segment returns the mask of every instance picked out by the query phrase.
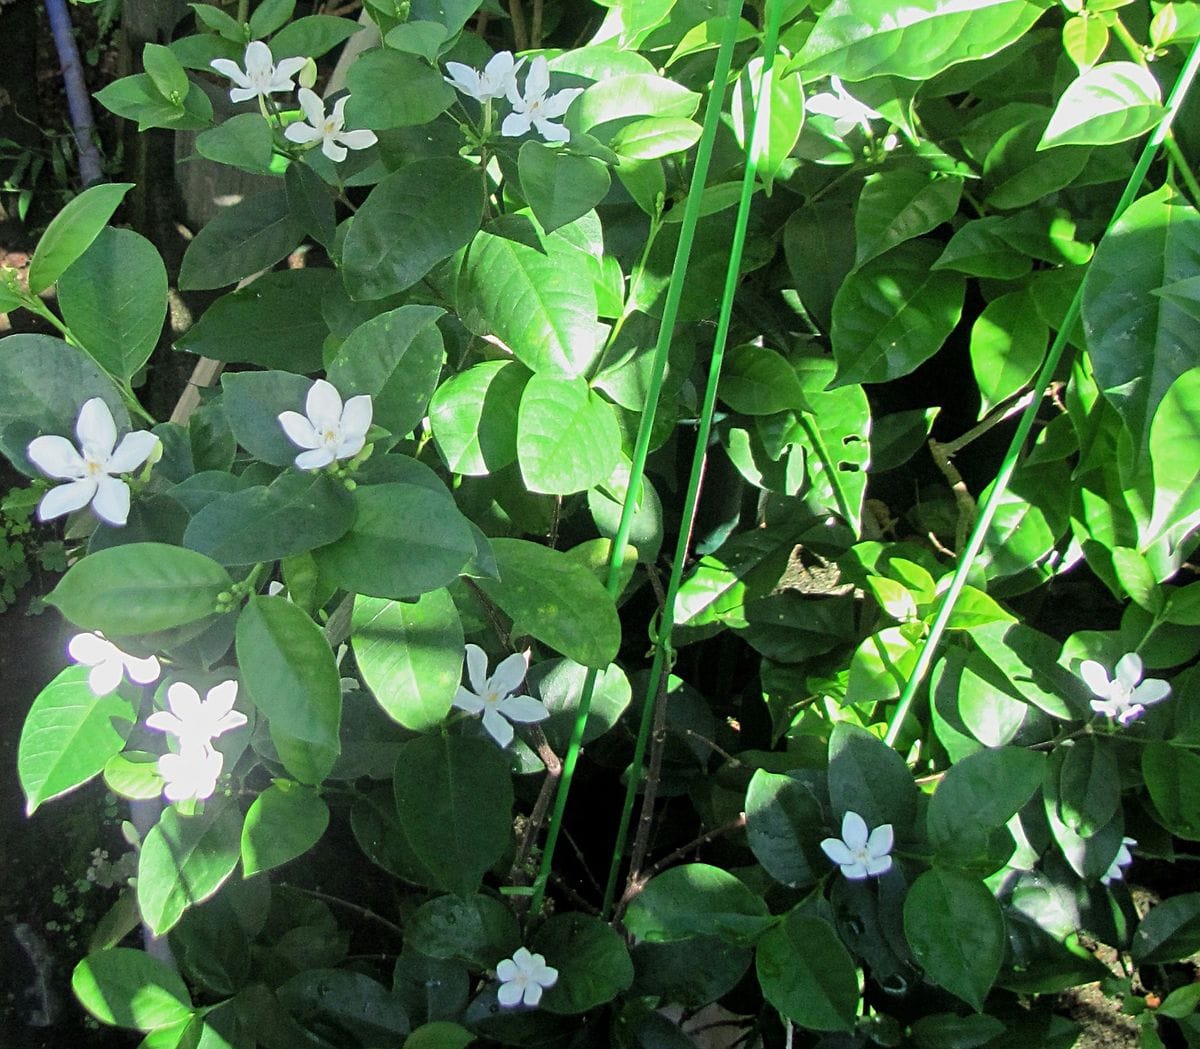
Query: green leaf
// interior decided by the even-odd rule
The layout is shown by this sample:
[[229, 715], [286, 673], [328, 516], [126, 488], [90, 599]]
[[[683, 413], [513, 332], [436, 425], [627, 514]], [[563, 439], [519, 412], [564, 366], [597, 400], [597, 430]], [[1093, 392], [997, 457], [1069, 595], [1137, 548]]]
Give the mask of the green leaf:
[[710, 865], [694, 863], [672, 868], [650, 880], [629, 905], [623, 921], [627, 931], [638, 939], [658, 943], [672, 942], [698, 936], [716, 936], [737, 944], [752, 945], [776, 920], [769, 915], [765, 902], [743, 882], [727, 871]]
[[290, 466], [300, 451], [285, 434], [277, 416], [285, 410], [302, 411], [312, 383], [306, 376], [280, 371], [248, 372], [226, 372], [221, 375], [222, 405], [236, 442], [255, 458], [273, 466]]
[[1157, 82], [1149, 70], [1131, 61], [1104, 62], [1084, 72], [1068, 86], [1058, 102], [1053, 115], [1038, 145], [1038, 150], [1064, 145], [1108, 145], [1135, 138], [1152, 129], [1166, 112], [1161, 104], [1161, 92]]
[[517, 451], [523, 479], [530, 492], [565, 495], [589, 489], [608, 480], [619, 460], [621, 451], [621, 434], [613, 407], [591, 389], [583, 378], [565, 378], [546, 372], [534, 374], [528, 381], [521, 396], [517, 426]]
[[380, 705], [396, 721], [413, 731], [430, 731], [442, 722], [449, 711], [461, 678], [464, 647], [463, 629], [454, 602], [445, 588], [423, 593], [416, 602], [401, 602], [362, 596], [355, 598], [351, 636], [357, 667]]
[[702, 130], [694, 121], [680, 117], [649, 117], [631, 121], [623, 126], [608, 142], [609, 147], [624, 160], [642, 160], [657, 159], [690, 149], [698, 140]]
[[966, 283], [956, 272], [932, 269], [942, 248], [926, 240], [911, 240], [868, 262], [849, 276], [834, 299], [831, 337], [838, 370], [835, 385], [886, 381], [908, 374], [936, 352], [960, 319]]
[[146, 1031], [186, 1021], [192, 1016], [192, 1003], [187, 988], [177, 972], [161, 960], [136, 949], [114, 947], [89, 954], [75, 966], [71, 980], [72, 990], [87, 1010], [103, 1023]]
[[217, 126], [201, 133], [196, 138], [195, 147], [200, 156], [217, 163], [224, 164], [257, 174], [265, 174], [269, 172], [273, 154], [273, 133], [270, 125], [261, 113], [242, 113], [230, 117]]
[[1143, 776], [1155, 808], [1165, 826], [1175, 835], [1193, 841], [1200, 841], [1200, 757], [1188, 750], [1165, 742], [1148, 742], [1142, 752], [1141, 764]]
[[[262, 0], [256, 6], [250, 17], [249, 25], [252, 39], [257, 40], [264, 38], [280, 29], [291, 19], [295, 9], [295, 0]], [[281, 56], [277, 53], [273, 53], [276, 60]]]
[[607, 166], [592, 157], [576, 156], [551, 148], [536, 140], [524, 142], [519, 152], [518, 167], [521, 190], [543, 230], [549, 232], [574, 221], [591, 211], [606, 195], [610, 186], [610, 176]]
[[178, 922], [186, 909], [211, 897], [231, 874], [238, 863], [242, 816], [236, 804], [217, 800], [208, 802], [202, 815], [182, 816], [174, 805], [164, 810], [158, 822], [145, 837], [139, 854], [137, 884], [138, 903], [143, 920], [155, 934], [161, 936]]
[[355, 501], [342, 482], [324, 473], [301, 473], [288, 471], [267, 486], [253, 486], [215, 498], [196, 513], [189, 522], [183, 538], [183, 544], [208, 556], [222, 565], [235, 566], [274, 561], [308, 551], [341, 538], [350, 528], [355, 516]]
[[405, 947], [413, 949], [430, 958], [458, 961], [474, 969], [493, 969], [500, 960], [511, 955], [522, 943], [520, 929], [513, 911], [497, 898], [480, 894], [470, 895], [446, 895], [430, 900], [415, 910], [406, 922]]
[[722, 997], [738, 984], [753, 960], [752, 949], [734, 945], [715, 937], [698, 937], [666, 944], [637, 943], [631, 950], [635, 968], [634, 996], [649, 995], [681, 1005], [686, 1009], [698, 1009]]
[[336, 275], [329, 269], [303, 268], [264, 274], [247, 287], [222, 296], [206, 310], [200, 319], [175, 345], [179, 349], [224, 362], [247, 363], [299, 373], [314, 372], [322, 367], [322, 346], [330, 331], [320, 311], [321, 298], [336, 281]]
[[233, 584], [226, 570], [206, 555], [161, 543], [133, 543], [98, 551], [76, 562], [46, 599], [76, 626], [117, 637], [149, 633], [193, 622], [214, 613], [218, 595]]
[[448, 39], [445, 27], [437, 23], [426, 21], [410, 21], [399, 24], [387, 32], [384, 39], [387, 47], [421, 57], [432, 63], [436, 63], [441, 52]]
[[1153, 417], [1167, 391], [1195, 359], [1191, 351], [1196, 322], [1175, 300], [1153, 294], [1156, 289], [1196, 273], [1200, 265], [1200, 214], [1165, 188], [1132, 204], [1101, 242], [1085, 279], [1082, 317], [1097, 385], [1116, 408], [1134, 438], [1134, 467], [1147, 445]]
[[[299, 973], [278, 988], [279, 1003], [303, 1026], [305, 1039], [316, 1045], [336, 1044], [322, 1039], [318, 1041], [311, 1031], [336, 1032], [354, 1045], [396, 1045], [409, 1032], [409, 1021], [400, 998], [364, 973], [346, 969], [327, 969], [313, 968]], [[288, 1039], [289, 1045], [298, 1043]]]
[[934, 868], [921, 875], [912, 886], [904, 902], [904, 932], [913, 953], [928, 978], [980, 1011], [999, 970], [1004, 955], [1005, 941], [1004, 920], [996, 900], [980, 880], [952, 870]]
[[469, 896], [477, 890], [484, 874], [510, 846], [513, 794], [508, 759], [492, 742], [467, 737], [438, 735], [419, 738], [403, 744], [393, 780], [399, 822], [416, 856], [433, 875], [440, 889]]
[[[801, 77], [787, 71], [777, 62], [767, 74], [768, 96], [764, 99], [761, 94], [764, 60], [762, 56], [756, 56], [748, 62], [735, 84], [731, 106], [733, 130], [738, 144], [755, 163], [758, 177], [769, 191], [776, 176], [796, 145], [804, 122], [804, 93]], [[759, 127], [751, 140], [748, 114], [757, 110]], [[747, 82], [750, 86], [749, 99], [746, 90]], [[765, 116], [766, 126], [762, 126]]]
[[252, 596], [239, 616], [236, 629], [236, 648], [241, 674], [252, 702], [270, 721], [271, 738], [287, 771], [304, 784], [319, 784], [328, 774], [340, 751], [341, 689], [337, 666], [323, 632], [302, 610], [282, 597]]
[[164, 128], [178, 131], [199, 130], [211, 127], [213, 120], [212, 103], [201, 87], [189, 81], [187, 93], [181, 101], [165, 98], [148, 74], [135, 74], [112, 82], [95, 94], [95, 99], [117, 116], [137, 121], [139, 131], [155, 128]]
[[221, 288], [272, 266], [291, 252], [303, 238], [304, 231], [289, 209], [286, 191], [280, 186], [251, 195], [221, 212], [204, 227], [188, 245], [180, 267], [179, 286], [181, 290], [200, 290]]
[[958, 178], [931, 177], [926, 172], [901, 170], [868, 175], [855, 210], [856, 268], [902, 243], [931, 231], [955, 215], [962, 192], [963, 180]]
[[918, 791], [910, 771], [900, 755], [871, 733], [844, 720], [835, 725], [829, 741], [829, 792], [838, 826], [847, 810], [859, 813], [871, 829], [890, 822], [902, 837], [916, 815]]
[[971, 329], [970, 350], [973, 369], [981, 399], [979, 418], [983, 418], [1003, 401], [1025, 389], [1035, 376], [1043, 361], [1048, 343], [1049, 329], [1037, 312], [1031, 292], [1027, 288], [1001, 296], [990, 302], [976, 319]]
[[[700, 98], [698, 94], [671, 80], [651, 74], [629, 73], [596, 80], [574, 103], [567, 119], [567, 126], [572, 129], [591, 133], [605, 140], [595, 129], [606, 125], [639, 117], [666, 117], [689, 118], [696, 112]], [[619, 124], [613, 130], [621, 130]]]
[[480, 476], [495, 472], [515, 461], [517, 454], [517, 415], [522, 393], [531, 373], [518, 362], [509, 360], [483, 361], [450, 378], [437, 389], [430, 402], [429, 416], [435, 444], [451, 473]]
[[792, 64], [803, 69], [806, 82], [831, 72], [851, 82], [889, 74], [914, 80], [925, 80], [958, 62], [975, 61], [995, 54], [1024, 35], [1049, 5], [1049, 0], [921, 0], [900, 8], [873, 0], [834, 0], [822, 13]]
[[525, 540], [500, 538], [491, 541], [500, 573], [500, 579], [479, 579], [476, 584], [513, 622], [513, 634], [528, 633], [565, 656], [586, 666], [602, 669], [614, 660], [620, 643], [621, 627], [613, 602], [601, 584], [588, 569], [571, 561], [564, 553]]
[[[479, 170], [465, 160], [442, 158], [415, 161], [380, 181], [357, 212], [345, 238], [342, 254], [343, 279], [352, 298], [362, 300], [383, 298], [410, 287], [430, 272], [434, 266], [465, 246], [478, 231], [485, 204]], [[404, 94], [389, 90], [391, 96]]]
[[763, 935], [756, 952], [756, 971], [764, 996], [781, 1014], [804, 1028], [823, 1031], [849, 1031], [853, 1029], [859, 1000], [858, 979], [854, 962], [833, 928], [827, 921], [796, 908], [780, 923]]
[[104, 369], [121, 380], [129, 380], [145, 363], [158, 342], [167, 310], [167, 273], [158, 252], [150, 242], [131, 230], [103, 228], [82, 256], [72, 263], [59, 278], [58, 301], [64, 319], [75, 338]]
[[1064, 824], [1082, 837], [1091, 837], [1110, 821], [1115, 814], [1120, 803], [1120, 773], [1113, 746], [1094, 738], [1076, 740], [1073, 746], [1063, 748], [1064, 756], [1059, 776], [1058, 812]]
[[621, 936], [606, 922], [597, 917], [580, 913], [552, 915], [538, 930], [531, 943], [531, 949], [545, 957], [547, 964], [558, 969], [559, 977], [555, 985], [546, 992], [540, 1004], [540, 1009], [553, 1014], [576, 1014], [583, 1013], [612, 1000], [633, 983], [634, 969], [628, 950]]
[[[368, 51], [354, 62], [347, 75], [350, 98], [346, 108], [347, 126], [380, 130], [428, 124], [453, 103], [457, 93], [445, 81], [439, 71], [417, 56], [390, 49]], [[441, 181], [430, 181], [426, 190], [444, 185], [444, 174]], [[473, 168], [477, 185], [481, 185], [478, 168]], [[404, 91], [395, 90], [396, 84], [404, 84]], [[444, 167], [447, 161], [443, 160], [438, 163]]]
[[142, 62], [144, 70], [148, 74], [158, 90], [169, 101], [181, 105], [189, 90], [189, 82], [184, 68], [168, 47], [147, 42], [143, 47]]
[[587, 257], [555, 233], [539, 236], [528, 217], [507, 215], [478, 233], [470, 245], [460, 278], [460, 307], [466, 324], [479, 334], [495, 333], [522, 363], [535, 372], [550, 372], [569, 379], [584, 375], [596, 360], [601, 349], [597, 319], [598, 304]]
[[1076, 65], [1082, 75], [1099, 61], [1107, 47], [1109, 39], [1108, 29], [1103, 19], [1090, 12], [1083, 12], [1065, 21], [1062, 33], [1064, 50]]
[[329, 807], [313, 789], [287, 780], [276, 780], [257, 797], [247, 812], [241, 835], [240, 848], [244, 877], [275, 868], [303, 854], [320, 840], [329, 822]]
[[69, 202], [58, 214], [42, 234], [29, 265], [28, 280], [30, 294], [39, 294], [48, 288], [85, 252], [108, 222], [133, 184], [129, 183], [100, 184], [85, 190]]
[[327, 249], [332, 249], [336, 235], [334, 203], [327, 185], [306, 162], [293, 161], [288, 166], [285, 176], [285, 190], [292, 213], [307, 234]]
[[17, 769], [26, 802], [26, 815], [32, 815], [43, 802], [74, 789], [103, 769], [108, 760], [122, 749], [137, 717], [137, 708], [118, 691], [99, 698], [93, 693], [87, 682], [89, 667], [68, 666], [43, 688], [34, 701], [24, 721], [17, 750]]
[[920, 1017], [912, 1026], [912, 1034], [919, 1049], [975, 1049], [993, 1041], [1006, 1031], [1005, 1025], [995, 1017], [985, 1014], [962, 1016], [949, 1013], [936, 1013]]
[[826, 837], [827, 823], [822, 804], [823, 786], [807, 775], [776, 774], [761, 768], [754, 772], [747, 790], [745, 805], [748, 841], [756, 858], [771, 877], [789, 887], [802, 888], [815, 882], [829, 868], [819, 843]]
[[1139, 966], [1158, 965], [1187, 958], [1200, 949], [1200, 893], [1184, 893], [1153, 906], [1134, 932], [1131, 948], [1132, 960]]
[[992, 830], [1002, 826], [1028, 802], [1042, 782], [1044, 761], [1042, 754], [1015, 747], [1000, 747], [981, 750], [962, 759], [951, 766], [930, 801], [926, 816], [929, 841], [939, 853], [952, 857], [969, 855]]
[[1197, 447], [1200, 439], [1200, 366], [1185, 372], [1168, 387], [1161, 400], [1150, 425], [1149, 450], [1154, 479], [1153, 512], [1144, 532], [1152, 539], [1142, 545], [1147, 547], [1163, 535], [1171, 537], [1172, 545], [1181, 544], [1200, 519], [1200, 481], [1189, 456], [1179, 454], [1180, 449]]
[[354, 493], [356, 515], [350, 531], [340, 540], [315, 552], [322, 570], [342, 588], [360, 594], [386, 598], [407, 598], [446, 586], [457, 577], [476, 551], [475, 537], [448, 493], [416, 484], [390, 483], [359, 486]]
[[[525, 684], [530, 693], [540, 700], [550, 713], [550, 718], [540, 723], [547, 739], [556, 752], [565, 754], [572, 734], [588, 669], [569, 659], [540, 660], [531, 668]], [[611, 664], [596, 676], [588, 718], [582, 739], [584, 745], [601, 736], [615, 725], [629, 705], [632, 690], [625, 674], [617, 664]]]
[[973, 276], [1015, 279], [1031, 271], [1031, 260], [1027, 255], [1013, 247], [1002, 235], [1006, 219], [1000, 216], [989, 216], [969, 221], [957, 229], [934, 265], [935, 269], [950, 268]]
[[362, 27], [356, 20], [326, 15], [314, 15], [300, 18], [284, 26], [269, 42], [275, 62], [288, 57], [304, 57], [319, 58], [358, 32]]
[[747, 415], [769, 415], [803, 406], [804, 398], [793, 366], [777, 351], [764, 347], [748, 344], [733, 348], [728, 354], [722, 371], [719, 390], [719, 397], [735, 411]]
[[245, 45], [245, 33], [244, 26], [227, 13], [214, 5], [207, 3], [190, 3], [198, 28], [202, 26], [210, 29], [228, 41]]
[[387, 429], [395, 436], [403, 436], [413, 429], [424, 417], [441, 372], [444, 352], [442, 337], [435, 321], [445, 312], [440, 307], [410, 304], [374, 317], [358, 327], [346, 339], [328, 368], [327, 377], [346, 398], [360, 393], [373, 397], [373, 422]]

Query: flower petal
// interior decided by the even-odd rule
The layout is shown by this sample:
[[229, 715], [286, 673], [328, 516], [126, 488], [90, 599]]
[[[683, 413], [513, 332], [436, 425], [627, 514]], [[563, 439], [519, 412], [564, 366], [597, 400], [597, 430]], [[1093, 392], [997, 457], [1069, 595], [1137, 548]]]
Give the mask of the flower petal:
[[513, 981], [520, 975], [520, 971], [515, 962], [511, 959], [506, 958], [497, 964], [496, 971], [497, 978], [502, 982], [507, 983]]
[[98, 487], [96, 480], [89, 478], [74, 481], [54, 488], [47, 492], [39, 504], [37, 513], [40, 521], [47, 521], [80, 509], [88, 504], [95, 495]]
[[508, 1007], [514, 1007], [520, 1003], [524, 994], [524, 988], [519, 982], [506, 982], [501, 984], [497, 991], [497, 998], [501, 1006]]
[[236, 103], [247, 101], [258, 97], [259, 93], [254, 87], [247, 86], [245, 87], [238, 87], [231, 89], [229, 94], [231, 102]]
[[1154, 678], [1143, 680], [1137, 687], [1132, 698], [1138, 703], [1144, 705], [1150, 705], [1168, 698], [1171, 692], [1171, 685], [1165, 680]]
[[567, 142], [570, 138], [570, 132], [562, 125], [552, 123], [548, 120], [539, 118], [533, 121], [535, 128], [546, 142]]
[[551, 966], [545, 965], [543, 959], [543, 963], [534, 977], [541, 986], [548, 989], [552, 987], [556, 984], [559, 974], [558, 969]]
[[523, 972], [527, 973], [532, 971], [535, 956], [526, 947], [522, 946], [517, 948], [512, 956], [512, 960], [517, 967]]
[[284, 131], [284, 137], [289, 141], [299, 144], [306, 144], [317, 141], [323, 138], [323, 133], [319, 128], [313, 127], [303, 121], [295, 121], [287, 126]]
[[121, 682], [123, 675], [123, 668], [119, 659], [114, 659], [94, 665], [88, 675], [89, 688], [97, 696], [106, 696], [115, 690]]
[[212, 69], [244, 88], [249, 87], [249, 80], [242, 68], [238, 66], [236, 62], [228, 59], [219, 58], [212, 60], [209, 64]]
[[341, 396], [333, 385], [324, 379], [318, 379], [312, 385], [306, 399], [306, 413], [314, 429], [319, 433], [326, 430], [335, 430], [340, 426], [343, 407]]
[[540, 108], [542, 115], [549, 118], [555, 118], [565, 115], [575, 99], [584, 92], [582, 88], [570, 88], [561, 90], [546, 98]]
[[508, 696], [497, 704], [497, 708], [502, 715], [512, 721], [523, 723], [538, 722], [547, 719], [550, 715], [550, 711], [539, 701], [526, 695]]
[[539, 1003], [543, 994], [543, 989], [537, 982], [530, 982], [525, 986], [523, 998], [525, 1006], [536, 1007]]
[[198, 692], [190, 685], [185, 682], [175, 682], [167, 689], [167, 698], [170, 709], [184, 723], [193, 723], [203, 717], [203, 709]]
[[325, 110], [324, 105], [320, 97], [310, 89], [301, 87], [298, 92], [298, 103], [306, 119], [316, 128], [320, 128], [325, 119]]
[[88, 400], [81, 408], [76, 427], [76, 432], [82, 448], [89, 444], [103, 451], [106, 458], [111, 455], [116, 442], [117, 433], [114, 419], [108, 406], [102, 398], [95, 397]]
[[884, 857], [891, 853], [894, 843], [893, 825], [889, 824], [883, 824], [871, 831], [866, 843], [866, 847], [869, 855], [874, 858]]
[[337, 143], [332, 136], [327, 136], [323, 138], [321, 149], [324, 154], [331, 162], [338, 163], [346, 159], [347, 154], [347, 149], [343, 146]]
[[539, 55], [532, 60], [526, 76], [524, 88], [524, 95], [527, 105], [532, 99], [544, 97], [549, 88], [549, 75], [548, 62], [544, 55]]
[[375, 133], [369, 130], [360, 129], [341, 132], [338, 136], [339, 141], [351, 150], [360, 150], [368, 148], [377, 142], [377, 137]]
[[111, 660], [118, 651], [110, 641], [96, 633], [85, 632], [73, 636], [68, 643], [67, 651], [71, 658], [78, 663], [93, 666], [105, 661]]
[[186, 730], [182, 721], [171, 712], [159, 710], [154, 712], [146, 718], [145, 725], [150, 728], [177, 736], [182, 736]]
[[335, 457], [332, 448], [323, 447], [304, 452], [297, 456], [294, 461], [295, 466], [301, 470], [314, 470], [319, 469], [333, 462]]
[[268, 45], [259, 39], [249, 43], [245, 49], [243, 62], [247, 73], [251, 75], [256, 72], [264, 73], [273, 67], [273, 56]]
[[469, 681], [476, 694], [483, 694], [488, 688], [490, 683], [487, 676], [488, 662], [486, 652], [479, 646], [468, 642], [465, 646], [465, 657]]
[[140, 684], [149, 684], [157, 680], [161, 673], [161, 667], [156, 657], [152, 656], [143, 659], [126, 655], [124, 661], [129, 678], [134, 682]]
[[1137, 653], [1131, 652], [1123, 656], [1118, 662], [1115, 669], [1115, 676], [1117, 680], [1131, 689], [1141, 681], [1143, 673], [1143, 663], [1141, 658]]
[[342, 411], [340, 420], [341, 428], [344, 438], [364, 438], [371, 425], [373, 414], [373, 405], [371, 396], [363, 394], [348, 398]]
[[59, 479], [79, 479], [86, 476], [86, 465], [75, 446], [66, 438], [59, 435], [43, 435], [32, 440], [26, 448], [26, 457], [48, 476]]
[[506, 748], [513, 741], [514, 733], [512, 725], [494, 708], [489, 708], [484, 712], [482, 720], [485, 729], [502, 748]]
[[108, 524], [119, 527], [124, 526], [127, 522], [130, 506], [130, 490], [126, 483], [114, 477], [103, 476], [99, 478], [97, 491], [92, 503], [92, 508], [96, 515]]
[[306, 416], [294, 411], [286, 411], [279, 414], [277, 418], [287, 437], [300, 448], [311, 449], [320, 447], [322, 442], [312, 423]]
[[159, 437], [148, 430], [131, 431], [124, 436], [104, 466], [110, 474], [130, 472], [137, 469], [147, 460], [159, 443]]
[[529, 115], [522, 112], [512, 112], [507, 115], [501, 125], [501, 135], [507, 137], [518, 137], [528, 132], [532, 123]]
[[892, 867], [893, 861], [891, 855], [884, 855], [882, 856], [873, 856], [869, 857], [866, 863], [865, 868], [867, 875], [874, 877], [887, 872]]
[[820, 846], [830, 860], [839, 865], [854, 863], [854, 854], [841, 839], [830, 837], [821, 841]]
[[1099, 663], [1093, 660], [1084, 660], [1079, 667], [1080, 677], [1094, 694], [1103, 699], [1107, 699], [1110, 691], [1110, 683], [1106, 669]]
[[231, 711], [236, 700], [238, 691], [238, 683], [236, 679], [230, 679], [215, 686], [207, 692], [206, 701], [211, 715], [220, 718]]
[[863, 817], [854, 811], [848, 810], [844, 815], [842, 826], [842, 839], [850, 849], [855, 850], [862, 849], [868, 841], [868, 827]]
[[[307, 57], [289, 57], [281, 60], [275, 67], [275, 76], [278, 81], [289, 81], [303, 69], [307, 62]], [[281, 88], [281, 90], [290, 89], [290, 83], [288, 88]]]
[[480, 713], [486, 706], [481, 698], [459, 685], [452, 701], [452, 706], [472, 714]]
[[840, 869], [843, 876], [849, 880], [863, 880], [869, 877], [868, 867], [857, 861], [840, 865]]
[[529, 652], [521, 653], [515, 653], [505, 658], [499, 665], [488, 682], [488, 687], [499, 694], [508, 694], [513, 692], [520, 686], [526, 675], [528, 667]]

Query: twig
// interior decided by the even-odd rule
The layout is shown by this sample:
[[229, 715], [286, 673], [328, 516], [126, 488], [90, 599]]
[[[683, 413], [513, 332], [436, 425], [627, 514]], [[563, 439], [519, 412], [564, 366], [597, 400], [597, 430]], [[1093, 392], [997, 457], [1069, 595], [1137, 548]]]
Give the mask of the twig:
[[541, 727], [535, 724], [529, 729], [535, 749], [545, 765], [547, 773], [527, 822], [522, 839], [509, 873], [509, 882], [513, 884], [525, 884], [525, 866], [545, 819], [562, 773], [562, 761], [550, 746]]
[[632, 849], [626, 894], [629, 887], [637, 881], [648, 848], [663, 754], [666, 739], [667, 673], [665, 667], [658, 680], [651, 740], [650, 760], [646, 775], [639, 821]]
[[470, 577], [463, 576], [462, 580], [479, 602], [492, 628], [503, 646], [508, 649], [512, 649], [511, 637], [503, 625], [497, 610], [491, 601], [478, 585]]
[[964, 547], [967, 535], [976, 518], [977, 512], [977, 505], [961, 475], [951, 461], [944, 445], [930, 437], [928, 444], [932, 456], [937, 466], [946, 478], [953, 492], [958, 512], [955, 539], [955, 552], [960, 552]]
[[543, 4], [544, 0], [533, 0], [530, 33], [530, 48], [535, 49], [541, 48], [542, 44]]
[[526, 24], [524, 11], [521, 0], [509, 0], [508, 6], [513, 28], [514, 44], [514, 50], [518, 52], [529, 50], [529, 39]]
[[282, 887], [289, 888], [325, 902], [339, 906], [354, 913], [367, 920], [373, 921], [389, 930], [398, 936], [403, 938], [403, 929], [369, 909], [341, 898], [320, 891], [284, 883], [280, 883]]

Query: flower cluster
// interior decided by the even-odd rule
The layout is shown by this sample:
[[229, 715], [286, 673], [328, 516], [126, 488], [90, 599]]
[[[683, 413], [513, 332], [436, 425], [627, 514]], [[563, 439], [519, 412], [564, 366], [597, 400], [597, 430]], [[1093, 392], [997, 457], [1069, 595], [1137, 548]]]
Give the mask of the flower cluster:
[[1143, 661], [1137, 653], [1128, 653], [1117, 662], [1114, 679], [1110, 680], [1104, 666], [1093, 660], [1084, 660], [1080, 666], [1080, 675], [1094, 694], [1100, 698], [1091, 701], [1091, 707], [1096, 713], [1115, 719], [1124, 727], [1144, 714], [1147, 706], [1160, 702], [1170, 696], [1171, 688], [1165, 680], [1154, 678], [1143, 680]]
[[482, 713], [482, 726], [501, 747], [507, 747], [515, 735], [511, 722], [528, 723], [542, 721], [549, 717], [549, 712], [541, 702], [527, 695], [514, 695], [527, 674], [529, 653], [511, 655], [501, 662], [493, 675], [488, 676], [487, 654], [478, 645], [466, 644], [466, 659], [468, 675], [473, 691], [460, 686], [453, 700], [453, 706], [472, 714]]
[[126, 653], [98, 632], [90, 633], [85, 632], [74, 636], [68, 644], [68, 653], [76, 662], [91, 667], [88, 677], [89, 687], [96, 696], [104, 696], [114, 691], [126, 675], [135, 684], [145, 685], [156, 682], [161, 672], [160, 664], [156, 657], [139, 658]]
[[[348, 95], [336, 100], [331, 114], [327, 115], [321, 98], [308, 88], [300, 87], [297, 100], [306, 120], [292, 123], [283, 132], [288, 141], [308, 146], [320, 143], [323, 154], [335, 163], [346, 159], [348, 149], [358, 150], [367, 148], [377, 141], [376, 135], [370, 130], [344, 130], [344, 111]], [[230, 100], [236, 103], [256, 98], [263, 100], [273, 94], [296, 90], [293, 79], [309, 60], [300, 57], [284, 58], [276, 65], [268, 45], [261, 41], [253, 41], [246, 46], [243, 62], [244, 69], [230, 59], [214, 59], [209, 65], [237, 85], [230, 90]]]
[[236, 680], [228, 680], [209, 690], [203, 702], [194, 687], [182, 682], [173, 683], [166, 692], [170, 711], [157, 711], [148, 717], [145, 725], [177, 737], [179, 751], [165, 754], [158, 759], [157, 767], [166, 784], [164, 794], [171, 802], [191, 799], [202, 800], [212, 795], [223, 766], [223, 755], [212, 745], [213, 738], [247, 723], [247, 716], [233, 709], [238, 687]]
[[500, 131], [505, 137], [518, 137], [534, 129], [547, 142], [568, 142], [571, 133], [555, 120], [565, 115], [571, 104], [583, 92], [583, 88], [567, 88], [549, 94], [549, 67], [545, 57], [539, 55], [531, 61], [522, 92], [518, 86], [516, 75], [526, 60], [515, 60], [511, 52], [504, 51], [494, 55], [481, 72], [461, 63], [448, 62], [446, 81], [463, 94], [489, 106], [492, 100], [505, 97], [513, 108], [502, 123]]
[[130, 487], [116, 475], [132, 472], [144, 464], [159, 447], [159, 437], [148, 431], [136, 431], [126, 434], [118, 445], [116, 425], [109, 407], [102, 398], [94, 397], [81, 407], [76, 426], [79, 449], [61, 435], [42, 435], [30, 442], [26, 451], [27, 458], [48, 476], [69, 482], [50, 489], [40, 501], [37, 512], [39, 520], [47, 521], [90, 505], [93, 511], [102, 521], [117, 527], [126, 525], [130, 508]]

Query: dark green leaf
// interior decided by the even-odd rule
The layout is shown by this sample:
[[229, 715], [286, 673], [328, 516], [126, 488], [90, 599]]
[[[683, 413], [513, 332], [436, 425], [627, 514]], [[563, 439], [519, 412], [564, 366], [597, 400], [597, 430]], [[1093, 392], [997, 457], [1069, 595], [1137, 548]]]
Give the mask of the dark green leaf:
[[241, 854], [245, 878], [277, 867], [304, 853], [319, 841], [329, 823], [329, 808], [317, 793], [310, 788], [285, 780], [277, 780], [256, 798], [247, 812], [241, 836]]
[[634, 971], [628, 950], [621, 936], [607, 923], [596, 917], [580, 913], [552, 915], [532, 938], [531, 949], [545, 957], [547, 964], [558, 969], [558, 981], [544, 995], [539, 1007], [549, 1013], [580, 1014], [610, 1001], [633, 984]]
[[405, 946], [431, 958], [458, 961], [476, 970], [493, 969], [500, 960], [511, 955], [521, 944], [521, 933], [515, 916], [511, 909], [495, 897], [477, 894], [468, 896], [445, 895], [429, 901], [417, 909], [406, 922]]
[[765, 997], [782, 1015], [805, 1028], [826, 1031], [852, 1031], [859, 1001], [858, 978], [854, 962], [831, 925], [822, 919], [797, 908], [762, 937], [756, 952], [757, 975]]
[[698, 936], [716, 936], [737, 944], [752, 945], [775, 921], [769, 914], [764, 901], [732, 874], [720, 868], [704, 864], [692, 863], [673, 868], [651, 879], [629, 905], [624, 918], [625, 929], [640, 940], [659, 943], [676, 941]]
[[188, 245], [180, 267], [179, 285], [182, 290], [214, 289], [224, 287], [272, 266], [292, 251], [302, 239], [304, 230], [288, 208], [287, 194], [281, 186], [249, 196], [220, 213], [204, 227]]
[[29, 266], [28, 280], [30, 293], [38, 294], [51, 286], [75, 260], [81, 257], [108, 222], [133, 184], [129, 183], [100, 184], [85, 190], [69, 202], [51, 222], [42, 235]]

